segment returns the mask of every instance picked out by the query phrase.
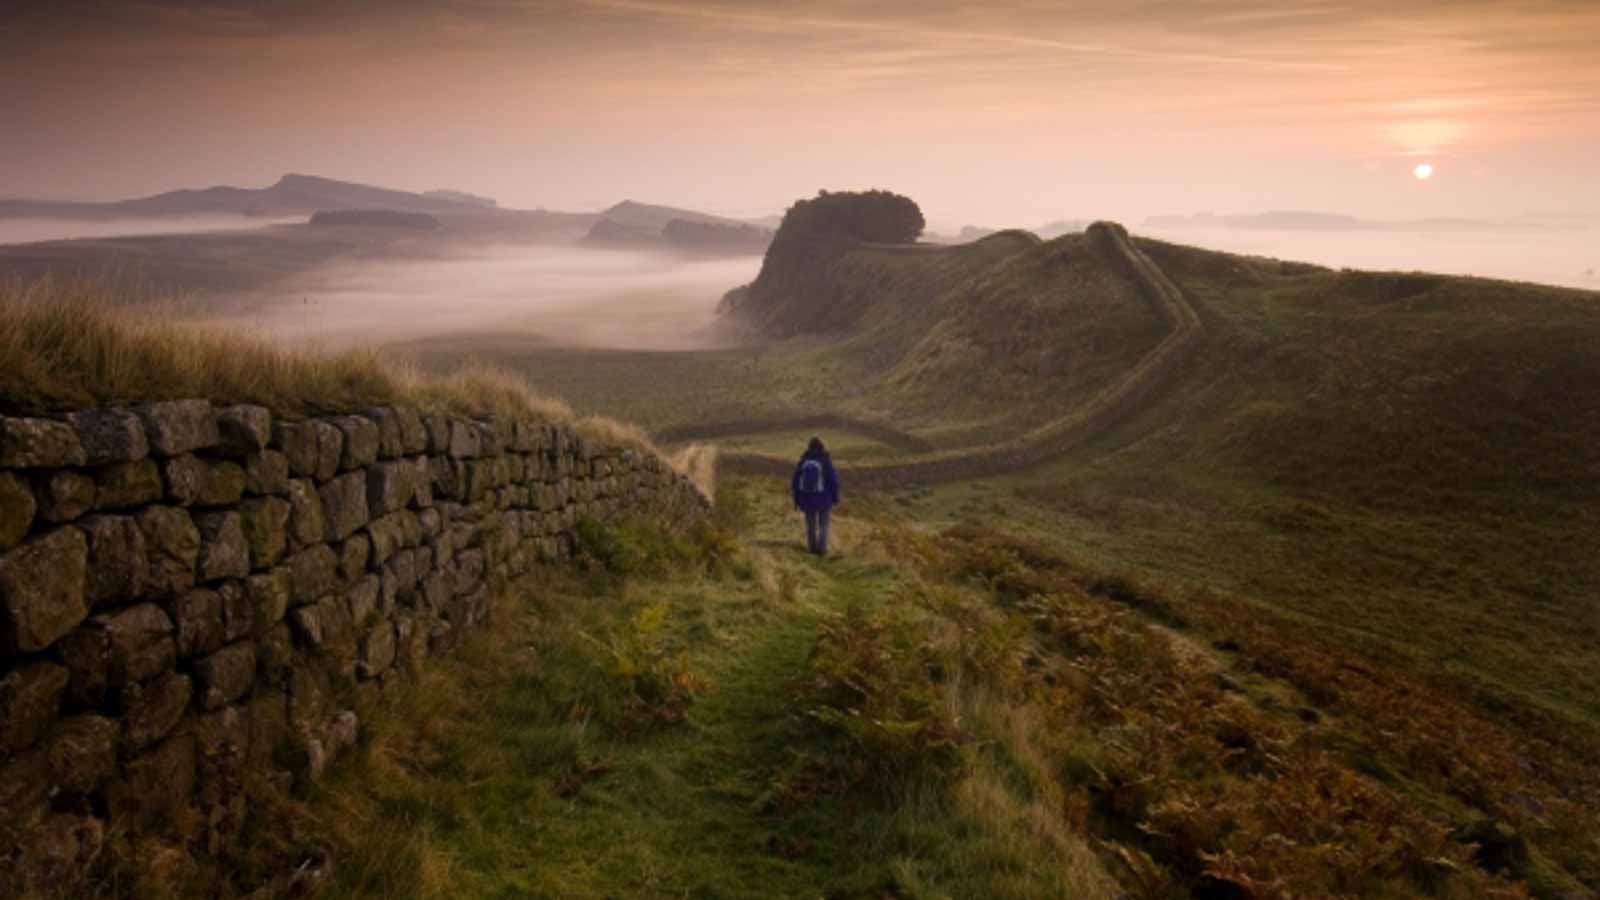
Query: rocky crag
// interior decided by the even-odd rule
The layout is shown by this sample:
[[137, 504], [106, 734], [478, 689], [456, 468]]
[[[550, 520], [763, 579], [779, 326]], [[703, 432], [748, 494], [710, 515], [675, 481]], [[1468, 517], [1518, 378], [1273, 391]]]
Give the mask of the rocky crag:
[[53, 418], [0, 418], [0, 784], [1, 895], [69, 890], [90, 870], [109, 837], [161, 828], [203, 852], [221, 852], [238, 833], [252, 795], [246, 784], [285, 790], [314, 779], [360, 736], [354, 701], [364, 693], [381, 692], [493, 616], [500, 586], [536, 564], [571, 556], [576, 522], [639, 514], [687, 523], [709, 508], [699, 491], [652, 454], [594, 442], [567, 425], [449, 417], [389, 408], [307, 421], [276, 420], [265, 408], [187, 400], [123, 409], [92, 409]]

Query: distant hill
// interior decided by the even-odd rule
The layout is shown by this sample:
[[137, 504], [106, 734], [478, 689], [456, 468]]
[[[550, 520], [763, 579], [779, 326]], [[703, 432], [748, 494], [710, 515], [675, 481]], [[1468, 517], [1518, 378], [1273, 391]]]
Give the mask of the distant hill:
[[446, 189], [440, 189], [423, 192], [422, 196], [487, 208], [498, 208], [498, 203], [494, 199], [462, 191]]
[[673, 220], [729, 226], [741, 226], [753, 224], [736, 219], [680, 208], [642, 203], [631, 200], [624, 200], [603, 211], [600, 216], [604, 219], [635, 228], [660, 232]]
[[657, 247], [662, 243], [660, 230], [632, 225], [609, 218], [602, 218], [594, 224], [580, 242], [586, 246], [602, 248], [614, 248], [637, 249]]
[[200, 189], [182, 189], [143, 198], [111, 202], [65, 202], [14, 200], [0, 200], [0, 217], [59, 218], [99, 220], [231, 214], [267, 217], [313, 213], [330, 209], [379, 209], [422, 212], [482, 211], [482, 204], [448, 197], [407, 192], [308, 175], [288, 174], [272, 185], [260, 189], [223, 186]]
[[773, 236], [770, 229], [733, 219], [677, 208], [623, 201], [603, 212], [580, 243], [599, 248], [658, 249], [696, 254], [717, 255], [758, 255], [765, 251]]

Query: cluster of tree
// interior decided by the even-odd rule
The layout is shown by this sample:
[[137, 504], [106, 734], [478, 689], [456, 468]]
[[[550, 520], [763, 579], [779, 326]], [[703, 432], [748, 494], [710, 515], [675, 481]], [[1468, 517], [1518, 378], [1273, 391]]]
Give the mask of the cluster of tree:
[[815, 238], [839, 238], [872, 243], [907, 243], [915, 241], [925, 228], [925, 220], [917, 204], [908, 197], [883, 190], [871, 190], [863, 192], [829, 192], [823, 189], [814, 199], [797, 201], [788, 211], [779, 230], [779, 240], [788, 235]]

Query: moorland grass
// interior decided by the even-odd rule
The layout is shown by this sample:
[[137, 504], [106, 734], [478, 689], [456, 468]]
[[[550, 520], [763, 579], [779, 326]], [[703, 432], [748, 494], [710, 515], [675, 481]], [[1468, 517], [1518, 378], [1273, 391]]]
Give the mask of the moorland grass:
[[641, 523], [584, 531], [588, 573], [546, 573], [513, 586], [494, 629], [362, 715], [366, 736], [354, 762], [310, 795], [272, 811], [236, 874], [335, 860], [318, 897], [614, 896], [1083, 898], [1208, 896], [1545, 897], [1582, 895], [1597, 885], [1593, 761], [1545, 753], [1451, 697], [1400, 676], [1382, 675], [1312, 631], [1209, 598], [1178, 596], [1072, 562], [1051, 545], [977, 527], [933, 535], [884, 513], [840, 516], [838, 557], [820, 561], [800, 552], [782, 491], [737, 480], [724, 486], [717, 526], [672, 537]]
[[574, 424], [583, 433], [609, 444], [631, 446], [659, 455], [693, 477], [709, 496], [714, 487], [715, 453], [697, 446], [667, 456], [640, 429], [601, 415], [576, 417], [567, 403], [533, 390], [524, 375], [488, 365], [469, 364], [429, 373], [385, 357], [376, 347], [333, 352], [301, 351], [240, 330], [194, 324], [179, 317], [170, 299], [115, 279], [45, 277], [36, 281], [0, 281], [0, 413], [43, 414], [98, 405], [124, 405], [201, 396], [217, 403], [255, 403], [288, 417], [358, 411], [382, 404], [403, 404], [425, 411], [474, 416], [495, 415]]

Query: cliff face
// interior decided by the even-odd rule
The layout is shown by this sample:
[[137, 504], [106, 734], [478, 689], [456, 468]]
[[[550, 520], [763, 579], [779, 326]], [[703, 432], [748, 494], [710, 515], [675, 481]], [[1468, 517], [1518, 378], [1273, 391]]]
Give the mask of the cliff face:
[[842, 330], [854, 322], [856, 311], [844, 309], [841, 280], [831, 270], [853, 248], [874, 245], [910, 246], [922, 232], [925, 224], [919, 208], [909, 198], [883, 191], [831, 193], [824, 191], [815, 198], [797, 201], [786, 213], [768, 249], [756, 281], [725, 296], [722, 308], [738, 326], [771, 336]]
[[359, 736], [354, 700], [414, 671], [493, 617], [501, 585], [530, 566], [571, 556], [576, 522], [642, 514], [681, 523], [705, 512], [708, 502], [680, 475], [635, 449], [596, 445], [565, 425], [453, 418], [390, 408], [308, 421], [275, 421], [265, 408], [189, 400], [125, 409], [84, 410], [57, 418], [0, 418], [0, 809], [0, 858], [7, 860], [7, 887], [21, 892], [71, 890], [111, 833], [161, 829], [181, 820], [195, 827], [186, 837], [201, 849], [222, 849], [234, 838], [247, 810], [246, 778], [279, 787], [313, 780]]

